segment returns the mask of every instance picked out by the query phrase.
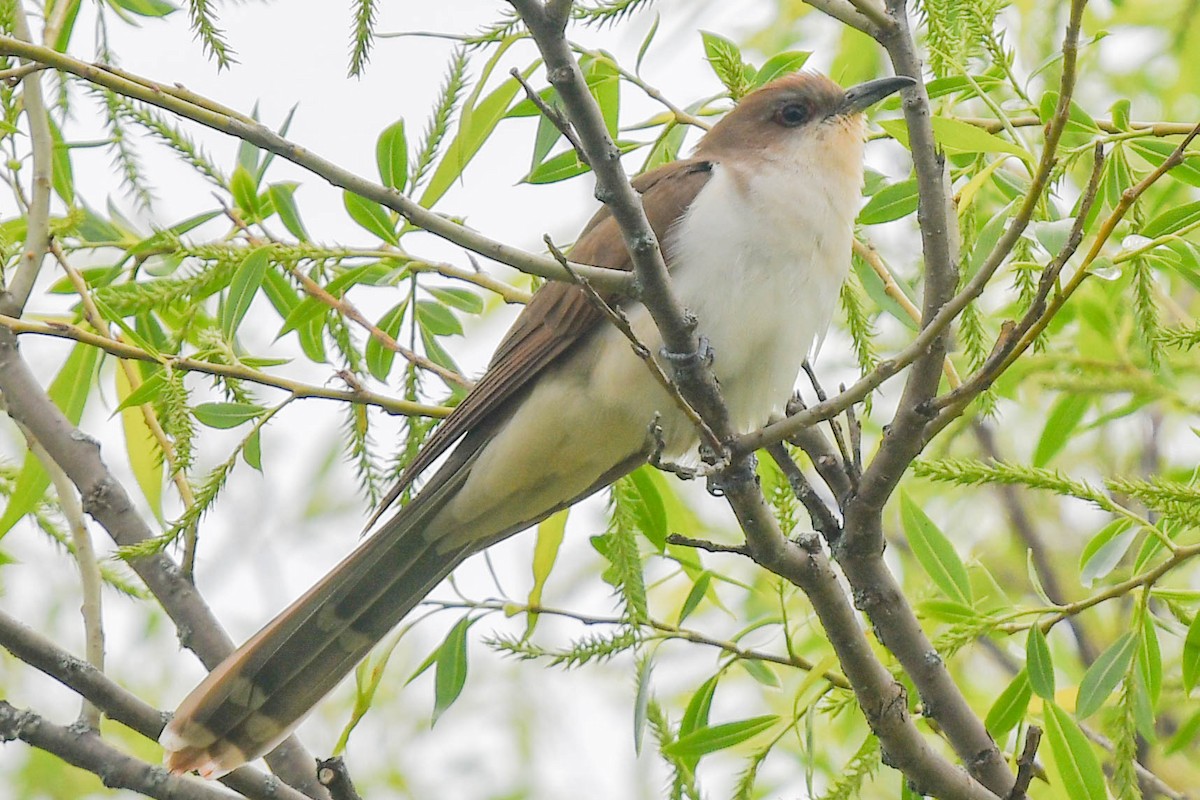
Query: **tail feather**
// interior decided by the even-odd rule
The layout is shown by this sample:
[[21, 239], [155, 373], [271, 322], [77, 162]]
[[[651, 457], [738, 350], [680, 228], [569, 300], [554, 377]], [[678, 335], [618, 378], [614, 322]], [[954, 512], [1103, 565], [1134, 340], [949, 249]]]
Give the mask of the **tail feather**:
[[472, 544], [443, 552], [421, 534], [429, 515], [422, 502], [399, 513], [322, 580], [221, 664], [185, 699], [159, 740], [168, 751], [167, 767], [174, 772], [199, 771], [204, 777], [216, 777], [266, 752], [283, 740], [298, 721], [359, 662], [382, 637], [459, 563], [478, 548]]

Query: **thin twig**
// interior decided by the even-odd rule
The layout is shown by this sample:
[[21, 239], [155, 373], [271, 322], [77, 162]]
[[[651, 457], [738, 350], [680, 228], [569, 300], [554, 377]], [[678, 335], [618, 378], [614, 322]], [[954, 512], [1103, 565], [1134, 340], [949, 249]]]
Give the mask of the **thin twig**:
[[55, 321], [37, 322], [0, 315], [0, 326], [17, 334], [33, 334], [73, 340], [89, 345], [121, 358], [160, 364], [171, 369], [209, 374], [225, 378], [250, 382], [286, 391], [300, 398], [316, 398], [376, 406], [392, 414], [443, 418], [451, 412], [450, 408], [417, 403], [387, 396], [361, 389], [341, 390], [312, 385], [276, 376], [244, 366], [204, 361], [184, 356], [151, 353], [128, 343], [107, 338], [70, 324]]
[[1015, 782], [1005, 800], [1025, 800], [1026, 792], [1036, 773], [1036, 765], [1035, 761], [1042, 735], [1042, 728], [1032, 725], [1027, 728], [1023, 751], [1017, 759], [1018, 770]]
[[510, 75], [520, 83], [524, 90], [528, 99], [546, 119], [550, 121], [564, 138], [570, 143], [581, 163], [590, 166], [587, 155], [583, 148], [573, 127], [560, 110], [546, 103], [528, 82], [518, 69], [514, 67], [510, 71]]
[[[59, 507], [67, 521], [79, 571], [82, 600], [80, 608], [84, 626], [86, 663], [98, 671], [104, 671], [105, 649], [105, 638], [102, 613], [102, 579], [95, 551], [76, 489], [64, 473], [30, 432], [22, 426], [21, 428], [31, 452], [36, 456], [48, 473], [55, 488]], [[99, 731], [102, 710], [85, 697], [82, 704], [80, 719], [90, 729]]]
[[715, 553], [729, 553], [744, 556], [750, 555], [748, 549], [744, 544], [738, 545], [728, 545], [707, 540], [689, 537], [678, 534], [669, 534], [666, 541], [670, 544], [693, 548]]
[[[41, 269], [50, 241], [49, 218], [52, 185], [53, 155], [53, 142], [47, 110], [43, 97], [40, 71], [31, 71], [22, 77], [23, 92], [22, 101], [29, 128], [32, 165], [31, 191], [29, 204], [26, 214], [26, 232], [20, 261], [6, 292], [0, 291], [0, 313], [21, 316]], [[23, 4], [17, 3], [12, 6], [15, 35], [32, 47], [33, 38]]]

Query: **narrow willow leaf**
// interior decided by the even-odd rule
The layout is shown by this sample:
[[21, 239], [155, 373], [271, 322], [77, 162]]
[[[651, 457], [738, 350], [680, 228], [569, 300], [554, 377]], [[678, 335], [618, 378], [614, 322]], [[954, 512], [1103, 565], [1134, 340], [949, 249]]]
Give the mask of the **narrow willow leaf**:
[[[563, 509], [538, 524], [535, 548], [532, 562], [533, 584], [528, 594], [527, 603], [533, 608], [541, 605], [544, 587], [555, 562], [562, 542], [570, 509]], [[530, 611], [527, 615], [527, 626], [524, 636], [526, 640], [533, 634], [538, 618], [538, 614]]]
[[1157, 630], [1152, 617], [1149, 613], [1144, 613], [1142, 618], [1140, 642], [1137, 653], [1138, 657], [1138, 666], [1147, 691], [1151, 706], [1156, 706], [1161, 694], [1163, 672], [1162, 667], [1162, 657]]
[[423, 329], [436, 336], [462, 335], [463, 331], [460, 321], [444, 305], [428, 300], [418, 300], [415, 305], [416, 318], [419, 324]]
[[408, 180], [408, 150], [404, 120], [402, 119], [383, 130], [376, 143], [376, 160], [382, 183], [401, 192], [405, 190]]
[[677, 624], [681, 625], [699, 605], [710, 587], [712, 575], [711, 571], [705, 570], [695, 581], [681, 608], [678, 618]]
[[[386, 346], [375, 336], [371, 336], [365, 345], [364, 354], [368, 370], [377, 380], [386, 381], [390, 373], [396, 353], [393, 349]], [[377, 327], [395, 339], [405, 316], [408, 304], [407, 297], [383, 315], [376, 324]]]
[[628, 475], [627, 479], [636, 489], [636, 497], [632, 509], [640, 532], [655, 546], [660, 553], [665, 549], [668, 532], [666, 510], [658, 488], [650, 477], [651, 467], [644, 465]]
[[639, 659], [637, 671], [637, 690], [635, 699], [633, 719], [633, 729], [635, 754], [640, 755], [651, 699], [651, 678], [653, 667], [653, 661], [648, 655]]
[[985, 726], [989, 733], [997, 740], [1021, 722], [1025, 715], [1033, 692], [1027, 670], [1021, 670], [994, 702], [988, 712], [985, 721]]
[[[126, 370], [119, 365], [115, 372], [117, 396], [123, 405], [120, 411], [127, 455], [136, 481], [152, 512], [159, 521], [163, 520], [162, 508], [163, 478], [164, 469], [161, 447], [147, 423], [144, 411], [138, 406], [127, 402], [134, 393]], [[156, 372], [157, 381], [161, 386], [161, 375]]]
[[1106, 800], [1107, 794], [1101, 765], [1085, 736], [1075, 721], [1067, 712], [1052, 702], [1047, 704], [1044, 718], [1047, 737], [1050, 745], [1048, 758], [1051, 775], [1056, 778], [1056, 782], [1072, 800]]
[[442, 303], [470, 314], [479, 315], [484, 309], [484, 303], [478, 294], [468, 289], [456, 287], [423, 287], [434, 297]]
[[1038, 624], [1034, 624], [1028, 631], [1026, 646], [1026, 669], [1031, 689], [1042, 698], [1048, 700], [1053, 700], [1055, 693], [1055, 677], [1052, 657], [1044, 634]]
[[[1032, 156], [1021, 146], [988, 132], [977, 126], [949, 117], [934, 117], [931, 121], [934, 132], [940, 146], [949, 154], [976, 153], [1008, 153], [1019, 157], [1028, 163], [1032, 160]], [[904, 146], [908, 148], [908, 131], [904, 119], [880, 120], [879, 125], [891, 136]]]
[[618, 132], [620, 97], [620, 76], [615, 64], [609, 58], [589, 58], [581, 61], [586, 84], [600, 109], [609, 137], [615, 139]]
[[1168, 234], [1174, 233], [1187, 226], [1200, 222], [1200, 201], [1195, 201], [1170, 208], [1152, 219], [1143, 226], [1139, 232], [1143, 236], [1153, 239]]
[[230, 179], [230, 191], [237, 206], [243, 213], [246, 222], [255, 222], [263, 219], [258, 199], [257, 188], [254, 176], [244, 166], [238, 165]]
[[[509, 106], [522, 88], [517, 80], [510, 78], [502, 83], [485, 98], [476, 105], [471, 102], [474, 95], [465, 104], [458, 131], [451, 140], [420, 198], [420, 205], [431, 208], [458, 179], [467, 165], [471, 161], [498, 124], [505, 116]], [[530, 66], [521, 73], [527, 79], [534, 67]], [[500, 47], [494, 58], [504, 51]]]
[[683, 736], [708, 726], [709, 715], [716, 688], [722, 673], [717, 673], [705, 681], [693, 694], [686, 707], [680, 723], [679, 734]]
[[916, 179], [910, 179], [889, 185], [873, 195], [859, 213], [857, 222], [862, 225], [878, 224], [899, 219], [915, 212], [918, 205], [918, 193]]
[[1197, 614], [1190, 624], [1185, 639], [1182, 657], [1182, 670], [1183, 684], [1186, 692], [1191, 693], [1200, 677], [1200, 614]]
[[259, 247], [249, 253], [235, 271], [230, 282], [229, 290], [221, 313], [221, 325], [222, 331], [227, 340], [231, 340], [262, 285], [269, 263], [270, 247]]
[[1082, 393], [1064, 393], [1051, 408], [1033, 456], [1033, 465], [1040, 468], [1045, 466], [1064, 447], [1090, 407], [1092, 401], [1090, 396]]
[[1138, 637], [1132, 632], [1127, 632], [1106, 649], [1087, 670], [1080, 684], [1076, 705], [1076, 715], [1083, 720], [1099, 710], [1128, 671], [1138, 645]]
[[754, 659], [741, 659], [737, 663], [753, 678], [760, 684], [769, 688], [779, 688], [781, 684], [779, 678], [767, 663]]
[[699, 728], [680, 738], [662, 749], [665, 755], [681, 758], [697, 757], [734, 746], [751, 738], [773, 727], [779, 719], [777, 715], [765, 715], [738, 721]]
[[906, 536], [918, 561], [937, 587], [952, 600], [967, 605], [972, 604], [972, 593], [968, 574], [949, 539], [911, 498], [901, 492], [901, 517]]
[[809, 51], [785, 51], [770, 57], [759, 69], [753, 79], [751, 88], [758, 88], [777, 78], [801, 70], [811, 55]]
[[1080, 579], [1083, 586], [1090, 588], [1095, 581], [1108, 575], [1122, 559], [1139, 532], [1128, 519], [1118, 519], [1108, 524], [1087, 542], [1080, 556]]
[[209, 427], [219, 429], [229, 429], [258, 418], [264, 413], [265, 409], [261, 406], [246, 403], [224, 402], [211, 402], [197, 405], [192, 410], [196, 420]]
[[[1127, 145], [1130, 149], [1146, 160], [1150, 165], [1156, 168], [1162, 165], [1173, 152], [1176, 146], [1175, 142], [1155, 139], [1151, 137], [1142, 137], [1128, 140]], [[1183, 161], [1167, 173], [1167, 177], [1192, 186], [1200, 187], [1200, 159], [1194, 151], [1190, 151]]]
[[294, 199], [294, 193], [299, 184], [293, 182], [272, 184], [268, 186], [268, 193], [275, 210], [286, 229], [301, 242], [309, 242], [309, 236], [300, 216], [299, 210]]
[[259, 428], [255, 428], [247, 437], [242, 448], [242, 457], [246, 464], [260, 473], [262, 472], [261, 431]]
[[[101, 353], [100, 349], [78, 343], [73, 347], [64, 364], [46, 392], [72, 424], [77, 425], [82, 416], [92, 385]], [[42, 499], [51, 481], [38, 459], [31, 453], [27, 453], [21, 470], [0, 520], [0, 537], [4, 536], [24, 515], [34, 510]]]
[[436, 658], [435, 689], [435, 700], [431, 723], [435, 724], [442, 714], [456, 701], [465, 685], [468, 669], [467, 632], [476, 619], [464, 617], [455, 624], [438, 650]]
[[380, 205], [345, 189], [343, 193], [344, 206], [351, 218], [364, 229], [390, 244], [398, 245], [398, 238], [388, 212]]

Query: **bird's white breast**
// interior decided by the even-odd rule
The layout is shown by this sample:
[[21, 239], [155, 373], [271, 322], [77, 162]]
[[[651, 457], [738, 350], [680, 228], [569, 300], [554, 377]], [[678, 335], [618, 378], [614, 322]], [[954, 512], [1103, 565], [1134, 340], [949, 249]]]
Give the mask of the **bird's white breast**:
[[[776, 153], [751, 163], [714, 163], [712, 176], [663, 243], [672, 262], [673, 286], [684, 306], [698, 317], [698, 330], [712, 350], [713, 365], [734, 424], [743, 432], [762, 425], [787, 402], [806, 356], [827, 328], [850, 264], [852, 225], [861, 198], [861, 143], [830, 153], [818, 136], [809, 136], [792, 152]], [[687, 424], [666, 409], [662, 412], [669, 450], [687, 449], [695, 439]], [[657, 349], [659, 340], [644, 308], [632, 313], [635, 330]], [[640, 382], [636, 375], [617, 376], [616, 363], [599, 364], [614, 370], [607, 378], [627, 387]], [[627, 397], [638, 404], [662, 402], [662, 396], [647, 384], [644, 392], [655, 400]], [[847, 132], [834, 129], [843, 145]]]

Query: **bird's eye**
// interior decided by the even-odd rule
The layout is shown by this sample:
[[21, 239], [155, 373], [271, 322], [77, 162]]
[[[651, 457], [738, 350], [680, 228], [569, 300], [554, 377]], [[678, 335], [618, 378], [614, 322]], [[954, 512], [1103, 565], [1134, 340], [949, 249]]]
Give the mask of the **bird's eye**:
[[796, 127], [802, 124], [808, 120], [810, 115], [810, 110], [806, 103], [799, 102], [791, 102], [780, 107], [776, 112], [775, 117], [777, 122], [786, 127]]

